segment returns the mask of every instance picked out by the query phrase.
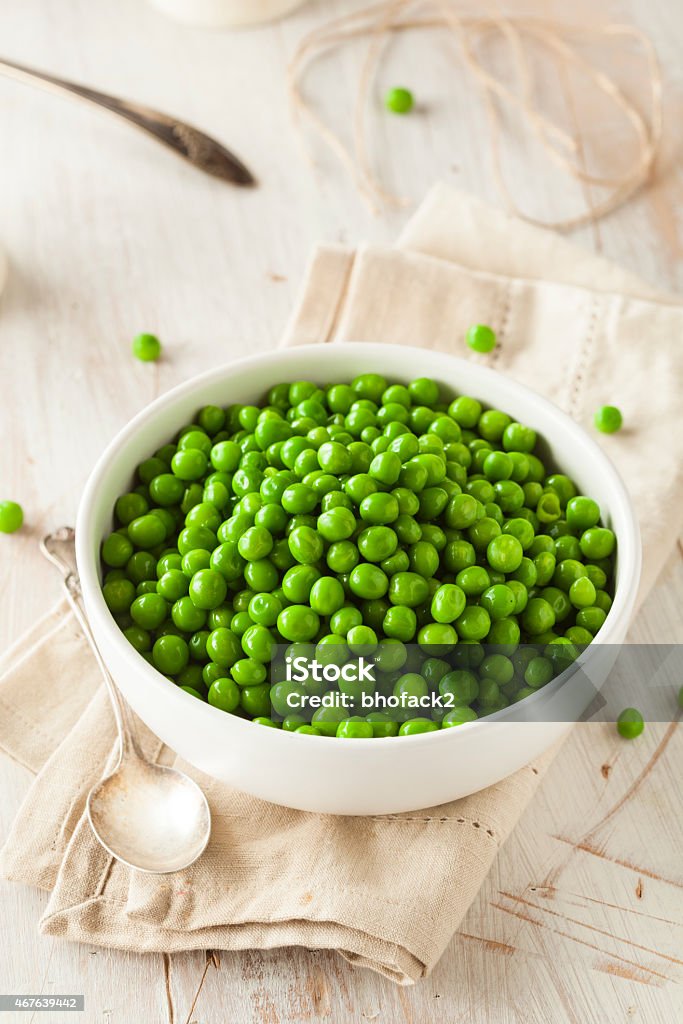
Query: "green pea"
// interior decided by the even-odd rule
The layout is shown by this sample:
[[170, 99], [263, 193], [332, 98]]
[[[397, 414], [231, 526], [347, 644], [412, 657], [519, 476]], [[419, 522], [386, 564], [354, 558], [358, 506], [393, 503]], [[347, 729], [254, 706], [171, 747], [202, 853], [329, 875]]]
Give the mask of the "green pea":
[[452, 623], [461, 616], [465, 608], [466, 602], [465, 592], [460, 586], [453, 584], [441, 584], [432, 597], [431, 612], [433, 619], [438, 623]]
[[138, 626], [133, 625], [124, 630], [124, 635], [129, 642], [139, 653], [143, 653], [151, 651], [151, 638], [148, 631]]
[[319, 616], [313, 609], [305, 605], [297, 605], [293, 604], [282, 610], [278, 616], [277, 623], [278, 632], [286, 639], [292, 641], [303, 642], [312, 640], [317, 634], [320, 624]]
[[339, 738], [361, 738], [363, 739], [372, 738], [374, 734], [372, 724], [359, 717], [353, 717], [339, 721], [335, 735]]
[[419, 700], [428, 697], [428, 686], [426, 680], [419, 673], [405, 673], [399, 677], [394, 686], [393, 695], [398, 698], [402, 706], [408, 707], [410, 698]]
[[301, 564], [311, 564], [317, 562], [323, 554], [323, 540], [315, 530], [307, 526], [300, 526], [291, 532], [288, 539], [289, 549], [295, 560]]
[[395, 720], [391, 719], [386, 712], [378, 711], [374, 711], [366, 714], [366, 721], [371, 724], [373, 737], [378, 737], [397, 736], [399, 729], [399, 725]]
[[551, 630], [557, 620], [551, 604], [547, 600], [538, 597], [534, 597], [529, 600], [525, 609], [521, 616], [521, 623], [526, 632], [531, 636], [536, 636], [542, 634], [546, 631]]
[[405, 605], [397, 605], [388, 609], [383, 620], [383, 629], [386, 636], [407, 643], [411, 641], [415, 635], [417, 627], [417, 617], [412, 607]]
[[496, 451], [492, 451], [485, 456], [482, 467], [485, 477], [494, 482], [508, 480], [512, 476], [514, 467], [514, 462], [510, 455], [504, 452]]
[[335, 577], [327, 576], [321, 576], [312, 586], [309, 597], [310, 607], [318, 614], [324, 616], [331, 616], [343, 607], [345, 600], [344, 588]]
[[143, 581], [139, 583], [136, 589], [136, 595], [139, 596], [144, 594], [153, 593], [157, 593], [157, 583], [152, 580], [147, 581]]
[[246, 629], [241, 638], [241, 646], [242, 650], [246, 656], [262, 663], [267, 663], [272, 660], [275, 643], [273, 636], [268, 628], [262, 625], [254, 624]]
[[410, 568], [413, 572], [427, 579], [433, 578], [439, 567], [439, 553], [433, 545], [426, 541], [420, 540], [409, 548]]
[[547, 551], [538, 553], [533, 559], [533, 563], [536, 571], [536, 584], [542, 587], [549, 583], [553, 577], [556, 567], [556, 560], [554, 555]]
[[478, 698], [479, 688], [476, 676], [469, 670], [460, 669], [447, 672], [439, 683], [439, 692], [442, 697], [452, 697], [455, 703], [461, 705], [470, 705]]
[[506, 618], [515, 613], [517, 602], [517, 598], [515, 594], [507, 585], [501, 584], [497, 584], [488, 588], [481, 594], [480, 601], [481, 606], [486, 609], [492, 621]]
[[484, 608], [477, 605], [468, 605], [455, 622], [455, 627], [459, 637], [463, 640], [482, 640], [488, 635], [491, 624], [491, 620], [488, 611]]
[[573, 559], [564, 559], [557, 564], [553, 576], [553, 584], [561, 590], [568, 591], [573, 583], [577, 580], [583, 577], [587, 578], [587, 573], [586, 568], [580, 561]]
[[121, 567], [127, 564], [133, 554], [133, 545], [128, 537], [118, 533], [111, 533], [103, 543], [101, 551], [102, 560], [105, 564], [116, 568]]
[[442, 720], [442, 728], [457, 726], [476, 720], [478, 716], [474, 710], [466, 706], [458, 706], [448, 711]]
[[436, 722], [430, 719], [422, 718], [412, 718], [405, 722], [400, 727], [399, 732], [399, 736], [414, 735], [438, 730], [439, 726]]
[[554, 672], [552, 661], [544, 657], [534, 657], [528, 664], [524, 673], [524, 678], [527, 686], [536, 689], [546, 685], [553, 678]]
[[287, 487], [282, 494], [282, 507], [291, 514], [307, 514], [313, 511], [318, 503], [318, 496], [314, 490], [309, 486], [303, 483], [294, 483]]
[[514, 572], [521, 564], [523, 556], [523, 549], [519, 540], [514, 536], [507, 534], [501, 534], [490, 541], [486, 550], [487, 560], [491, 566], [501, 572], [508, 573]]
[[475, 565], [477, 559], [475, 550], [472, 544], [464, 540], [454, 540], [448, 542], [443, 553], [443, 562], [447, 571], [458, 574], [461, 570]]
[[348, 540], [333, 543], [327, 551], [326, 559], [328, 567], [333, 571], [339, 573], [349, 573], [359, 561], [359, 551], [355, 544]]
[[421, 648], [431, 655], [444, 654], [458, 643], [458, 634], [451, 624], [443, 624], [436, 622], [428, 622], [419, 629], [417, 640]]
[[358, 376], [351, 382], [351, 387], [357, 397], [370, 400], [375, 403], [380, 403], [384, 392], [387, 388], [388, 384], [385, 378], [379, 374], [373, 373], [366, 373]]
[[[347, 717], [347, 713], [345, 709], [333, 706], [331, 707], [322, 707], [316, 710], [312, 717], [311, 722], [316, 734], [326, 736], [335, 736], [339, 723]], [[297, 733], [307, 729], [304, 725], [297, 730]]]
[[191, 448], [186, 450], [179, 450], [173, 457], [171, 461], [171, 468], [176, 477], [183, 481], [196, 481], [205, 474], [207, 467], [207, 457], [205, 453], [198, 449]]
[[507, 426], [512, 422], [510, 417], [506, 414], [498, 410], [492, 409], [483, 412], [480, 417], [477, 425], [480, 434], [482, 438], [490, 442], [499, 442], [502, 438], [504, 432]]
[[356, 520], [352, 511], [344, 507], [337, 507], [322, 513], [317, 520], [317, 531], [326, 541], [333, 542], [345, 540], [352, 536], [356, 528]]
[[383, 597], [389, 586], [388, 578], [378, 566], [363, 562], [352, 569], [349, 576], [349, 585], [353, 594], [365, 600], [372, 600]]
[[399, 516], [398, 500], [391, 494], [378, 492], [365, 496], [360, 503], [359, 510], [362, 519], [373, 524], [388, 524], [394, 522]]
[[270, 687], [266, 684], [259, 685], [241, 688], [239, 695], [241, 708], [254, 719], [259, 718], [268, 718], [271, 711], [270, 692]]
[[616, 542], [615, 535], [612, 530], [602, 527], [593, 527], [585, 530], [581, 535], [580, 540], [581, 551], [586, 558], [593, 560], [598, 560], [609, 558], [612, 554], [614, 550]]
[[402, 467], [401, 459], [397, 453], [393, 451], [388, 450], [376, 455], [375, 455], [368, 469], [368, 476], [387, 486], [391, 486], [398, 481]]
[[534, 561], [524, 556], [523, 556], [517, 569], [512, 573], [512, 577], [523, 584], [530, 591], [537, 583], [537, 571]]
[[466, 335], [466, 343], [474, 352], [484, 354], [491, 352], [496, 347], [496, 337], [495, 333], [490, 327], [480, 324], [475, 324], [468, 328]]
[[[522, 484], [528, 475], [528, 460], [522, 452], [510, 452], [510, 457], [512, 460], [512, 475], [510, 479]], [[523, 499], [526, 500], [526, 494]], [[522, 490], [524, 489], [522, 485]]]
[[478, 551], [485, 551], [492, 540], [501, 535], [501, 527], [496, 520], [487, 515], [479, 519], [470, 526], [467, 532], [468, 539], [473, 547]]
[[270, 593], [258, 592], [252, 598], [249, 604], [248, 613], [253, 622], [262, 625], [270, 627], [275, 625], [279, 614], [282, 609], [282, 603]]
[[419, 518], [425, 520], [432, 520], [438, 518], [446, 507], [449, 500], [449, 493], [448, 488], [435, 486], [426, 488], [419, 494]]
[[399, 485], [415, 493], [422, 491], [427, 484], [429, 474], [426, 467], [417, 461], [417, 457], [411, 457], [402, 467], [399, 477]]
[[604, 623], [606, 616], [606, 612], [596, 606], [584, 607], [579, 610], [576, 617], [576, 625], [587, 630], [591, 635], [595, 636]]
[[178, 549], [181, 555], [198, 548], [211, 552], [216, 546], [217, 538], [214, 532], [203, 526], [187, 527], [181, 531], [178, 537]]
[[574, 607], [579, 609], [593, 606], [596, 598], [596, 588], [586, 575], [577, 579], [570, 585], [569, 592], [569, 600]]
[[579, 647], [586, 646], [591, 643], [593, 638], [590, 632], [579, 626], [573, 626], [565, 631], [565, 638]]
[[[109, 610], [115, 615], [127, 612], [136, 597], [136, 589], [132, 581], [124, 578], [119, 580], [112, 580], [104, 584], [103, 588], [103, 594]], [[162, 597], [166, 596], [162, 593]]]
[[220, 627], [211, 631], [206, 642], [207, 653], [213, 662], [223, 668], [230, 668], [242, 656], [242, 646], [238, 637], [228, 627]]
[[385, 526], [373, 526], [362, 530], [357, 539], [358, 548], [363, 557], [370, 562], [381, 562], [394, 554], [398, 545], [398, 538], [394, 530]]
[[601, 432], [610, 434], [616, 432], [621, 429], [623, 421], [622, 413], [616, 406], [606, 405], [599, 408], [594, 415], [594, 425]]
[[277, 568], [269, 558], [264, 558], [259, 560], [247, 562], [244, 569], [244, 579], [249, 588], [257, 593], [271, 592], [277, 587], [280, 577]]
[[155, 557], [147, 551], [138, 551], [131, 556], [125, 566], [126, 575], [136, 584], [145, 580], [151, 580], [155, 578], [156, 574], [156, 570]]
[[161, 672], [167, 675], [177, 675], [187, 666], [189, 658], [189, 650], [186, 641], [179, 636], [171, 635], [165, 635], [156, 640], [152, 649], [152, 656], [155, 667]]
[[392, 576], [389, 585], [389, 599], [392, 604], [403, 605], [412, 608], [424, 603], [429, 598], [429, 588], [426, 580], [415, 572], [401, 572]]
[[400, 543], [403, 545], [412, 545], [417, 543], [422, 537], [422, 529], [420, 525], [411, 515], [400, 514], [392, 525]]
[[515, 666], [510, 658], [500, 653], [493, 653], [486, 656], [479, 667], [479, 673], [481, 678], [485, 678], [493, 680], [500, 688], [512, 682], [515, 671]]
[[362, 614], [359, 609], [354, 606], [346, 605], [341, 608], [332, 614], [330, 618], [330, 627], [334, 634], [345, 637], [352, 628], [362, 624], [363, 620]]
[[214, 569], [207, 568], [200, 570], [193, 575], [189, 585], [189, 595], [195, 607], [206, 610], [215, 608], [222, 604], [227, 594], [227, 582], [221, 573]]
[[620, 714], [617, 719], [617, 730], [620, 736], [627, 739], [633, 739], [642, 734], [644, 727], [644, 720], [642, 715], [636, 708], [626, 708]]
[[232, 712], [236, 710], [240, 703], [240, 691], [238, 686], [232, 678], [226, 677], [222, 677], [215, 680], [208, 689], [208, 702], [213, 706], [227, 712]]
[[148, 333], [141, 333], [134, 337], [132, 344], [132, 351], [134, 356], [139, 360], [145, 362], [157, 360], [161, 353], [161, 344], [159, 340], [155, 335]]
[[150, 593], [135, 598], [130, 607], [130, 614], [135, 624], [147, 630], [153, 630], [159, 628], [165, 620], [168, 613], [168, 604], [161, 595]]
[[157, 584], [157, 592], [168, 601], [173, 602], [186, 595], [189, 589], [189, 581], [186, 575], [180, 569], [172, 569], [162, 575]]
[[483, 593], [491, 584], [491, 579], [488, 571], [483, 566], [471, 565], [459, 571], [456, 576], [456, 583], [461, 590], [468, 596], [477, 596]]
[[264, 527], [260, 526], [251, 526], [240, 536], [237, 545], [237, 549], [241, 557], [246, 560], [252, 561], [267, 557], [270, 553], [273, 547], [273, 538], [269, 531]]

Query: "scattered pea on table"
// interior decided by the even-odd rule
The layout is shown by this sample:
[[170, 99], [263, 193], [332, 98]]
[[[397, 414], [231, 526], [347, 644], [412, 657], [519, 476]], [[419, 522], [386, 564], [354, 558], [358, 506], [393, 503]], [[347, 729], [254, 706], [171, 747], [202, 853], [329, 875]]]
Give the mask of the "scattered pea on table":
[[644, 722], [642, 714], [636, 708], [626, 708], [619, 715], [617, 721], [617, 730], [622, 737], [628, 739], [632, 739], [642, 734], [644, 727]]
[[387, 93], [385, 97], [385, 105], [388, 110], [394, 113], [401, 114], [405, 114], [411, 111], [414, 105], [414, 99], [410, 90], [402, 87], [393, 87]]
[[466, 342], [472, 351], [482, 354], [486, 354], [492, 351], [496, 346], [497, 341], [495, 333], [489, 326], [481, 324], [476, 324], [469, 327], [466, 333]]
[[621, 411], [617, 407], [610, 405], [606, 405], [599, 408], [596, 412], [594, 418], [594, 423], [596, 428], [603, 433], [611, 434], [620, 430], [623, 424], [623, 419]]
[[161, 344], [159, 340], [155, 335], [148, 333], [141, 333], [134, 338], [132, 344], [132, 351], [134, 356], [139, 360], [145, 362], [156, 361], [160, 357], [161, 351]]
[[0, 501], [0, 532], [7, 533], [13, 533], [20, 529], [23, 523], [24, 517], [22, 507], [16, 502], [9, 500]]

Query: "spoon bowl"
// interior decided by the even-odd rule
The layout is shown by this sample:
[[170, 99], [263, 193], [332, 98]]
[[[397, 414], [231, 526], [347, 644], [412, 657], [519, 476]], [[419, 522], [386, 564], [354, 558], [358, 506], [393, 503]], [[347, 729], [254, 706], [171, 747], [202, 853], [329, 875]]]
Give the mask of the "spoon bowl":
[[88, 795], [87, 812], [91, 826], [101, 845], [120, 861], [138, 870], [156, 873], [167, 873], [182, 870], [192, 864], [203, 852], [209, 840], [211, 824], [208, 802], [200, 788], [185, 774], [175, 769], [150, 763], [133, 755], [128, 757], [112, 774], [104, 778]]

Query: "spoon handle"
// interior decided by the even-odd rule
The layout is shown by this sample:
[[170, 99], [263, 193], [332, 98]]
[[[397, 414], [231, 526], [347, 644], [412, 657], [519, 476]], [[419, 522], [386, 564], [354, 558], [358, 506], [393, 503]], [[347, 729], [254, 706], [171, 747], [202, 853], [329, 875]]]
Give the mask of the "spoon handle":
[[101, 107], [126, 120], [172, 150], [179, 156], [206, 173], [239, 186], [248, 186], [256, 184], [253, 175], [237, 156], [212, 137], [189, 124], [149, 107], [113, 96], [100, 91], [0, 58], [0, 74], [18, 81], [40, 87], [48, 92], [75, 96], [85, 101]]
[[74, 530], [70, 527], [61, 527], [53, 533], [46, 535], [40, 542], [41, 553], [60, 571], [65, 596], [92, 650], [107, 688], [115, 718], [120, 748], [118, 764], [132, 752], [139, 757], [143, 756], [141, 752], [128, 707], [114, 683], [97, 646], [82, 605], [82, 594], [78, 572], [54, 549], [57, 544], [73, 544]]

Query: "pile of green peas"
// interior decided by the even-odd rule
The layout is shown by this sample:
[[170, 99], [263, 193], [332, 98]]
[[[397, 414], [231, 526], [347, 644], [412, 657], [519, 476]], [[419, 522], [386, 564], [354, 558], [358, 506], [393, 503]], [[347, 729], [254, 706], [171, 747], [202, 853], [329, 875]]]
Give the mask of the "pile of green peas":
[[[404, 735], [455, 726], [498, 711], [534, 693], [562, 671], [600, 629], [610, 608], [616, 535], [602, 524], [599, 505], [540, 459], [535, 430], [465, 394], [449, 399], [435, 380], [418, 378], [405, 385], [365, 372], [350, 382], [322, 386], [303, 380], [274, 385], [261, 405], [204, 406], [178, 436], [137, 466], [135, 487], [116, 501], [115, 529], [102, 543], [103, 597], [132, 646], [172, 682], [223, 711], [288, 731], [353, 738]], [[377, 668], [376, 694], [401, 697], [441, 694], [454, 706], [425, 715], [420, 709], [354, 711], [334, 706], [293, 711], [286, 698], [297, 685], [268, 673], [279, 644], [328, 664], [365, 654]], [[346, 686], [354, 702], [361, 697], [360, 684], [312, 682], [302, 690], [318, 694]]]

